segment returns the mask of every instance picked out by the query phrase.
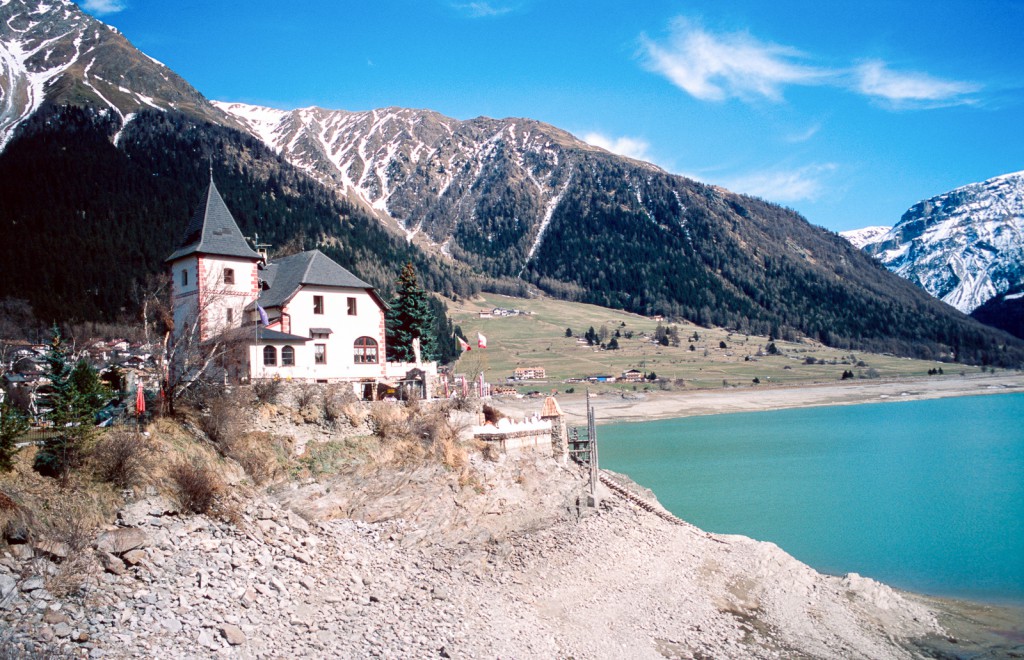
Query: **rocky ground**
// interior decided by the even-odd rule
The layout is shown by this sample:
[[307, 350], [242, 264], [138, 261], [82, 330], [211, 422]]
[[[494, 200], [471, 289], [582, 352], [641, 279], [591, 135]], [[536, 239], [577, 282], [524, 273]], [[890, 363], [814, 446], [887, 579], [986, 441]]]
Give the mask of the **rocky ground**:
[[[600, 485], [596, 507], [587, 507], [587, 485], [581, 472], [535, 454], [471, 463], [472, 480], [459, 479], [440, 468], [343, 475], [326, 482], [287, 485], [276, 492], [253, 493], [237, 503], [231, 520], [178, 515], [169, 501], [154, 495], [125, 505], [114, 525], [94, 540], [80, 590], [59, 598], [52, 587], [60, 571], [59, 550], [16, 543], [0, 561], [0, 612], [8, 656], [60, 654], [102, 658], [485, 657], [666, 658], [906, 658], [927, 654], [914, 640], [942, 633], [933, 610], [867, 578], [822, 576], [772, 545], [737, 536], [716, 536], [651, 514]], [[638, 498], [648, 495], [628, 484]]]

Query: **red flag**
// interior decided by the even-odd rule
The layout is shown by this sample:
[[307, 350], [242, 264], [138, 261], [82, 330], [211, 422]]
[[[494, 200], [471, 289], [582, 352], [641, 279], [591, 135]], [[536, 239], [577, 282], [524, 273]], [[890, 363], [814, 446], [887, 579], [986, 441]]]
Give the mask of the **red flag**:
[[487, 339], [485, 336], [478, 332], [478, 348], [487, 348]]
[[141, 382], [137, 382], [136, 407], [136, 411], [138, 415], [140, 415], [145, 412], [145, 401], [143, 387]]
[[472, 347], [471, 347], [469, 343], [465, 341], [460, 337], [456, 336], [456, 338], [460, 346], [463, 351], [470, 351]]

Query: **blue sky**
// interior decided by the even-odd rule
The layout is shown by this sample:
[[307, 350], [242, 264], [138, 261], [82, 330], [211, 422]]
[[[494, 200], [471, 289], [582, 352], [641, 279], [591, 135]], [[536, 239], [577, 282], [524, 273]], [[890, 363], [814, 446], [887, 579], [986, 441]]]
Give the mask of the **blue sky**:
[[312, 105], [358, 111], [387, 106], [428, 108], [453, 117], [528, 117], [551, 123], [601, 147], [656, 163], [667, 170], [774, 201], [798, 210], [812, 223], [837, 231], [894, 222], [915, 202], [966, 184], [1024, 168], [1024, 0], [820, 2], [755, 0], [670, 2], [495, 0], [473, 2], [454, 0], [361, 1], [323, 0], [220, 2], [201, 1], [79, 0], [87, 11], [121, 30], [138, 48], [171, 67], [209, 98], [290, 109]]

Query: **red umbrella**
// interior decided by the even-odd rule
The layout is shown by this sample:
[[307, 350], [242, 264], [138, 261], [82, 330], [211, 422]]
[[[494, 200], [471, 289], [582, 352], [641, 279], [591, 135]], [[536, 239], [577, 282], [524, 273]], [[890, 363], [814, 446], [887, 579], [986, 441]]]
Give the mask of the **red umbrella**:
[[141, 381], [137, 384], [136, 405], [136, 411], [138, 415], [140, 415], [145, 412], [145, 400], [143, 388]]

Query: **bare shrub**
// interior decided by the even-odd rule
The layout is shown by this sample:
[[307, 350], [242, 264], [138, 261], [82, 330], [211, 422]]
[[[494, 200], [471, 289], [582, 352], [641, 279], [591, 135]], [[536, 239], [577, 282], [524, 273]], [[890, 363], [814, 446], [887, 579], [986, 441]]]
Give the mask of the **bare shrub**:
[[458, 395], [448, 400], [447, 402], [451, 409], [463, 412], [477, 412], [480, 408], [480, 403], [478, 399]]
[[208, 513], [212, 508], [216, 498], [221, 489], [220, 481], [211, 469], [197, 462], [181, 462], [173, 466], [169, 472], [175, 489], [175, 496], [179, 505], [183, 510], [195, 513]]
[[117, 428], [108, 432], [97, 444], [91, 457], [97, 477], [122, 489], [131, 487], [141, 482], [148, 465], [152, 449], [140, 432], [126, 428]]
[[249, 406], [241, 394], [236, 392], [221, 391], [214, 396], [208, 398], [205, 403], [206, 412], [199, 417], [199, 428], [225, 453], [229, 452], [232, 444], [243, 431]]
[[460, 469], [467, 464], [467, 453], [465, 447], [460, 440], [464, 425], [454, 423], [449, 415], [447, 406], [428, 411], [424, 411], [412, 418], [411, 422], [412, 432], [424, 445], [433, 459], [452, 469]]
[[499, 410], [493, 407], [488, 404], [484, 404], [482, 408], [485, 423], [497, 424], [500, 419], [507, 416]]
[[7, 536], [15, 535], [27, 540], [31, 538], [32, 514], [28, 509], [20, 504], [6, 492], [0, 490], [0, 532]]
[[92, 541], [95, 524], [88, 510], [89, 503], [71, 494], [77, 487], [62, 492], [48, 502], [48, 506], [39, 513], [37, 529], [40, 542], [37, 546], [52, 557], [57, 563], [57, 572], [47, 576], [47, 590], [61, 597], [79, 594], [90, 572], [91, 555], [88, 551]]
[[383, 441], [392, 441], [409, 436], [406, 411], [400, 407], [391, 403], [379, 402], [372, 405], [368, 417], [368, 421], [372, 432]]
[[261, 484], [277, 475], [281, 468], [281, 463], [274, 437], [267, 433], [248, 433], [240, 436], [232, 443], [228, 455], [239, 463], [255, 484]]
[[330, 383], [324, 390], [324, 417], [329, 422], [345, 421], [350, 423], [354, 426], [359, 426], [365, 419], [365, 414], [358, 416], [360, 421], [354, 421], [351, 412], [361, 408], [359, 402], [351, 388]]
[[320, 394], [320, 389], [315, 383], [299, 383], [293, 395], [296, 407], [301, 410], [315, 406]]
[[375, 435], [381, 440], [372, 457], [377, 464], [406, 465], [431, 461], [440, 463], [452, 469], [462, 469], [468, 464], [467, 449], [460, 439], [464, 428], [450, 419], [448, 406], [430, 409], [418, 405], [415, 409], [381, 402], [372, 406], [369, 415], [369, 424]]
[[262, 380], [257, 380], [252, 383], [252, 391], [258, 402], [265, 404], [271, 404], [275, 403], [281, 390], [281, 381], [277, 379], [264, 379]]
[[350, 424], [354, 427], [362, 426], [367, 420], [368, 414], [366, 408], [360, 403], [357, 402], [344, 405], [341, 410]]

